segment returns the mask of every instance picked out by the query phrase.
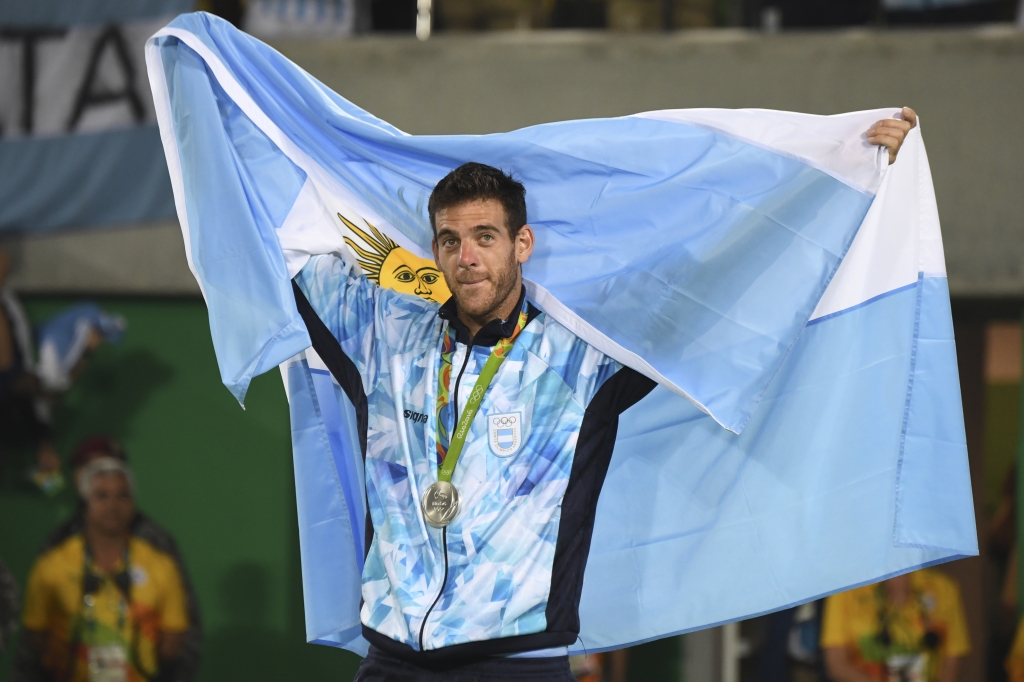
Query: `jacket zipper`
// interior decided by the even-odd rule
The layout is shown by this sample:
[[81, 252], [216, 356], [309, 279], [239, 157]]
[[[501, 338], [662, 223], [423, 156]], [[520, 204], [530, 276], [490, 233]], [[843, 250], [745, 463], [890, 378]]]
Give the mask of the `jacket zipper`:
[[424, 651], [424, 646], [423, 641], [426, 622], [429, 616], [441, 597], [447, 581], [448, 573], [448, 563], [446, 537], [447, 528], [442, 528], [442, 544], [444, 551], [444, 565], [445, 569], [441, 587], [435, 599], [426, 613], [422, 622], [419, 635], [419, 648], [421, 652]]
[[[424, 651], [423, 637], [424, 639], [425, 626], [430, 615], [440, 599], [446, 586], [449, 568], [448, 564], [447, 547], [447, 527], [442, 528], [442, 542], [444, 561], [444, 576], [438, 593], [430, 607], [428, 609], [422, 621], [419, 636], [419, 647], [420, 651]], [[454, 390], [450, 395], [452, 403], [455, 425], [458, 425], [458, 392], [463, 374], [468, 364], [468, 360], [472, 351], [473, 345], [471, 341], [467, 346], [466, 353], [464, 360], [457, 377]]]

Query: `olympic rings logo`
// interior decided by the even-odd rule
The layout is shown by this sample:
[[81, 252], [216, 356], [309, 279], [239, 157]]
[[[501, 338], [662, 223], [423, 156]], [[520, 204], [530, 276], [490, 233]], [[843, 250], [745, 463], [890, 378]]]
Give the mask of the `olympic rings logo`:
[[508, 416], [494, 417], [492, 420], [492, 425], [497, 426], [511, 426], [517, 423], [517, 416], [513, 415]]

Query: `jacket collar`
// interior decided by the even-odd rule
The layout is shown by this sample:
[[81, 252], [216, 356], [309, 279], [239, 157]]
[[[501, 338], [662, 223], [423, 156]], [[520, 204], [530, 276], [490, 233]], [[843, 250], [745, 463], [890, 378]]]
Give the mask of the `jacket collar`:
[[514, 313], [507, 320], [495, 319], [484, 325], [477, 333], [476, 337], [471, 339], [468, 329], [458, 316], [456, 299], [454, 295], [449, 298], [447, 302], [442, 305], [438, 312], [439, 317], [447, 321], [456, 332], [456, 341], [465, 345], [493, 346], [501, 339], [510, 337], [515, 329], [518, 319], [519, 312], [523, 310], [525, 304], [528, 315], [528, 322], [538, 315], [540, 311], [526, 301], [525, 287], [523, 287]]

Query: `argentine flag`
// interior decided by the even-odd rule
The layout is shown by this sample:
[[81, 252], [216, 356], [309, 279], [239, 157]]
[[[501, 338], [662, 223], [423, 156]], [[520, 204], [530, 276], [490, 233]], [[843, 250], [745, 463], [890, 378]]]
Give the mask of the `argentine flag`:
[[657, 381], [657, 389], [622, 415], [609, 472], [601, 495], [580, 608], [580, 651], [610, 649], [753, 616], [978, 551], [942, 244], [928, 161], [919, 128], [911, 131], [894, 166], [862, 133], [896, 108], [823, 117], [763, 110], [679, 110], [541, 125], [507, 133], [478, 136], [410, 136], [351, 104], [265, 45], [207, 14], [183, 15], [149, 39], [146, 59], [188, 261], [203, 290], [223, 382], [241, 402], [252, 376], [281, 366], [291, 410], [308, 640], [365, 652], [358, 615], [366, 510], [361, 456], [354, 408], [315, 353], [294, 302], [290, 280], [314, 254], [334, 253], [357, 265], [377, 284], [441, 302], [450, 294], [431, 256], [426, 201], [435, 183], [463, 162], [477, 161], [512, 171], [524, 184], [538, 248], [523, 270], [529, 295], [547, 314], [605, 353]]

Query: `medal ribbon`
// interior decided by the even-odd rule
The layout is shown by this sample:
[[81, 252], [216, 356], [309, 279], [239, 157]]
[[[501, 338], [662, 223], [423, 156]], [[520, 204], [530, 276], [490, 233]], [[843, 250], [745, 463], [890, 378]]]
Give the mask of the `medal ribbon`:
[[[442, 413], [448, 406], [450, 399], [449, 389], [452, 369], [452, 358], [455, 348], [454, 331], [449, 324], [442, 343], [441, 366], [438, 376], [438, 394], [436, 406], [437, 428], [437, 446], [439, 459], [443, 456], [439, 469], [438, 481], [450, 482], [467, 436], [469, 428], [482, 402], [484, 396], [493, 378], [514, 344], [515, 339], [526, 325], [528, 318], [525, 305], [520, 313], [515, 329], [509, 337], [499, 340], [494, 347], [474, 385], [454, 432], [447, 447], [448, 433], [445, 427]], [[468, 347], [466, 353], [472, 352], [472, 348]]]

